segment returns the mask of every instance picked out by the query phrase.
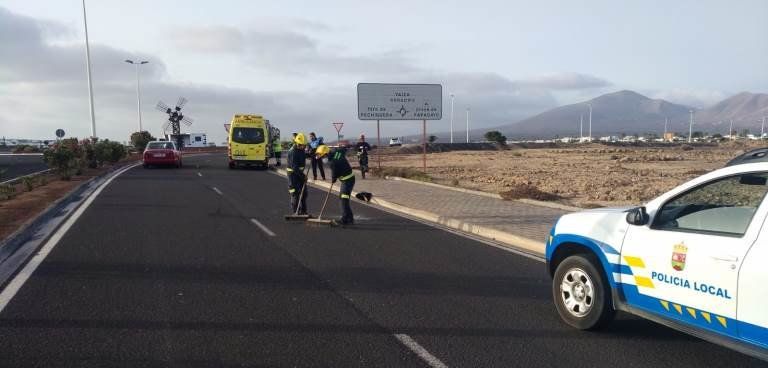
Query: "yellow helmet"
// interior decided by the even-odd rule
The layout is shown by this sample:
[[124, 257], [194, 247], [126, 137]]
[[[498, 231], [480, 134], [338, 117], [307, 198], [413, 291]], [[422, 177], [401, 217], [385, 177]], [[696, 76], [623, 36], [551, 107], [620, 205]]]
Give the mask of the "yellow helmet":
[[306, 145], [306, 138], [304, 134], [302, 133], [298, 133], [294, 138], [294, 143], [298, 145]]
[[319, 157], [323, 157], [327, 155], [330, 151], [330, 148], [326, 145], [319, 145], [315, 151], [316, 156]]

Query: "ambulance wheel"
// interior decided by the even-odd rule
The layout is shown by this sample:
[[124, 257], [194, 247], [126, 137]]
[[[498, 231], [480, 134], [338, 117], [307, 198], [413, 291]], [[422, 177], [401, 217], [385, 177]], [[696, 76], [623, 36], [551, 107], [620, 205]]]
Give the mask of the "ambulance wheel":
[[578, 329], [584, 330], [597, 329], [605, 325], [613, 319], [615, 312], [612, 306], [610, 286], [598, 267], [599, 263], [598, 259], [592, 254], [577, 254], [567, 258], [558, 265], [553, 278], [552, 290], [555, 305], [560, 316], [566, 323]]
[[236, 166], [234, 162], [230, 162], [228, 166], [230, 170], [231, 169], [235, 169]]

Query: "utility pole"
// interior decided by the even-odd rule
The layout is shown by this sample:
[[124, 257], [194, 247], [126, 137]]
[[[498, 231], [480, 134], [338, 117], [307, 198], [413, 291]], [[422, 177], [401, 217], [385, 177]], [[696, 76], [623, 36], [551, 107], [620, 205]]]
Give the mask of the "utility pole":
[[94, 139], [96, 138], [96, 132], [95, 119], [93, 97], [93, 93], [91, 71], [91, 66], [89, 44], [87, 25], [86, 8], [85, 4], [85, 0], [82, 1], [83, 7], [83, 14], [85, 33], [86, 59], [86, 65], [87, 77], [89, 92], [89, 103], [91, 123], [91, 138]]
[[693, 110], [689, 110], [690, 115], [689, 128], [688, 143], [691, 143], [692, 141], [692, 127], [694, 123], [694, 112]]
[[580, 137], [579, 141], [580, 143], [583, 142], [583, 112], [580, 116]]
[[760, 138], [762, 140], [764, 136], [764, 131], [766, 118], [765, 115], [762, 119], [761, 129], [761, 133]]
[[468, 106], [466, 109], [466, 143], [470, 143], [470, 139], [469, 135], [470, 135], [469, 131], [470, 127], [470, 109]]
[[137, 97], [137, 103], [138, 125], [138, 130], [139, 132], [143, 131], [142, 123], [141, 106], [140, 82], [139, 71], [139, 66], [148, 63], [148, 61], [139, 61], [135, 62], [129, 59], [124, 62], [135, 65], [136, 69]]
[[454, 94], [450, 94], [451, 105], [450, 118], [450, 143], [453, 144], [454, 142], [454, 126], [453, 121], [454, 123], [454, 100], [455, 98]]

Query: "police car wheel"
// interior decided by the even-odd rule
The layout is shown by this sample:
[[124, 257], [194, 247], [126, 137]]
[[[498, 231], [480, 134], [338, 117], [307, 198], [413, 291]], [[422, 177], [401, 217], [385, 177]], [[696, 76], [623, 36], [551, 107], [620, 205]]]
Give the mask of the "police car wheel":
[[611, 320], [615, 312], [611, 305], [610, 289], [603, 275], [595, 265], [600, 263], [593, 255], [579, 254], [567, 258], [560, 263], [555, 272], [553, 283], [553, 298], [559, 314], [566, 323], [576, 328], [584, 330], [598, 328]]

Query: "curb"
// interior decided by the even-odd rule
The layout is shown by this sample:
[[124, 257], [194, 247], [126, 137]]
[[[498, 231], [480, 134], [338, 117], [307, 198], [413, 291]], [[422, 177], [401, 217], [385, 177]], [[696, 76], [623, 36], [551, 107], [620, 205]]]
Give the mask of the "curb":
[[[498, 194], [485, 192], [463, 188], [454, 187], [440, 184], [420, 181], [399, 177], [391, 176], [386, 176], [385, 179], [390, 180], [402, 181], [414, 184], [436, 187], [437, 188], [449, 190], [476, 195], [486, 197], [502, 200], [505, 200]], [[545, 207], [573, 212], [578, 212], [586, 209], [583, 208], [556, 203], [530, 199], [515, 199], [514, 201], [530, 205]]]
[[[545, 251], [545, 245], [543, 242], [534, 240], [495, 229], [466, 222], [425, 211], [411, 208], [398, 204], [376, 198], [373, 198], [370, 203], [362, 202], [368, 205], [374, 205], [378, 206], [432, 223], [444, 226], [451, 229], [471, 234], [498, 242], [507, 247], [532, 253], [536, 255], [544, 255]], [[309, 182], [309, 186], [319, 187], [327, 189], [332, 185], [324, 182]], [[287, 176], [285, 169], [277, 169], [273, 172], [283, 176]], [[359, 192], [353, 191], [351, 195], [355, 195]]]
[[109, 168], [107, 172], [82, 182], [63, 196], [56, 200], [36, 216], [25, 223], [18, 229], [0, 242], [0, 290], [5, 287], [7, 283], [27, 261], [58, 229], [77, 209], [84, 201], [104, 180], [123, 168], [140, 165], [137, 163], [125, 163], [127, 164]]

